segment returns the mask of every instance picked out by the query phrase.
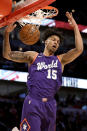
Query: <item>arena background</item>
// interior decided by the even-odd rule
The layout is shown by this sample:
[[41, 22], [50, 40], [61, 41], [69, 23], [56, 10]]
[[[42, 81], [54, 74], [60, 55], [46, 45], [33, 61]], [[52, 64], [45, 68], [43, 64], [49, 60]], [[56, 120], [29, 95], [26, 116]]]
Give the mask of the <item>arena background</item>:
[[[83, 52], [76, 60], [69, 64], [65, 66], [65, 71], [64, 69], [62, 80], [63, 78], [63, 83], [59, 91], [55, 96], [55, 98], [58, 104], [57, 115], [56, 127], [56, 131], [74, 131], [72, 130], [79, 131], [86, 131], [87, 129], [87, 34], [86, 30], [87, 26], [87, 8], [85, 7], [75, 8], [77, 7], [69, 8], [61, 8], [57, 6], [57, 2], [54, 2], [52, 5], [57, 8], [58, 8], [59, 12], [58, 16], [57, 16], [52, 19], [44, 20], [40, 28], [41, 34], [47, 28], [53, 26], [57, 27], [63, 33], [64, 39], [64, 40], [59, 49], [57, 53], [58, 54], [66, 52], [74, 47], [74, 36], [73, 31], [69, 29], [65, 15], [66, 10], [67, 11], [73, 11], [73, 15], [78, 25], [82, 35], [84, 44], [84, 50]], [[18, 63], [7, 60], [2, 56], [3, 41], [3, 37], [4, 27], [0, 29], [0, 131], [3, 131], [10, 130], [15, 126], [19, 127], [21, 116], [22, 105], [25, 97], [27, 93], [26, 81], [27, 79], [27, 71], [28, 71], [26, 63]], [[41, 52], [43, 52], [44, 47], [45, 46], [39, 42], [41, 41], [38, 41], [35, 45], [31, 46], [24, 45], [20, 40], [19, 37], [19, 33], [20, 27], [18, 24], [14, 31], [10, 34], [10, 38], [11, 46], [12, 50], [16, 50], [24, 51], [31, 50]]]

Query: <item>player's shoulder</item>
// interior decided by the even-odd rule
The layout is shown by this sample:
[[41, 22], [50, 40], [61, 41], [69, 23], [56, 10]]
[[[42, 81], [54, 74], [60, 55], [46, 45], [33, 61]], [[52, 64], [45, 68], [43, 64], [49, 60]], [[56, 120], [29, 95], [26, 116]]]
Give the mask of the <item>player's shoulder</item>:
[[28, 55], [29, 59], [28, 66], [29, 64], [29, 66], [34, 63], [34, 62], [36, 59], [38, 55], [38, 52], [32, 51], [26, 51], [28, 52], [24, 52]]
[[26, 51], [25, 53], [29, 59], [29, 60], [33, 61], [33, 59], [34, 59], [38, 56], [38, 52], [34, 51]]
[[57, 55], [57, 57], [59, 60], [61, 62], [64, 55], [65, 54], [59, 54], [61, 55]]

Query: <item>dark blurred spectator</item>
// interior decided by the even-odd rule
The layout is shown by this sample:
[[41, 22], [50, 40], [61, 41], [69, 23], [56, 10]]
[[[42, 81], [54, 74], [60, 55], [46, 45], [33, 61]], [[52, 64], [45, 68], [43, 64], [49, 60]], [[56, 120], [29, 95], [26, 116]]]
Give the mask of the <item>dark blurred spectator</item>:
[[11, 131], [11, 129], [7, 127], [4, 123], [0, 122], [0, 131]]

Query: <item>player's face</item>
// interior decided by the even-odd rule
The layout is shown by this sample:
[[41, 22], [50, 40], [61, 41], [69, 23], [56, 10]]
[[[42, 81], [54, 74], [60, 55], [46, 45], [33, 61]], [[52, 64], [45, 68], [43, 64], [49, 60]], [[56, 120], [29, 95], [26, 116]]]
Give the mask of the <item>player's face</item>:
[[45, 42], [48, 49], [54, 53], [56, 52], [59, 46], [60, 42], [60, 38], [58, 36], [54, 35], [53, 35], [49, 37]]

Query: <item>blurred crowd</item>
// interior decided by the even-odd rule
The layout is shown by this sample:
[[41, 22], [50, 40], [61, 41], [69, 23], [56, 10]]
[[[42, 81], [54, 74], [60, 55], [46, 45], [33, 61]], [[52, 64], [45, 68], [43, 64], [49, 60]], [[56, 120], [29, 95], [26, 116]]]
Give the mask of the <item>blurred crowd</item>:
[[57, 105], [58, 103], [57, 108], [57, 114], [56, 127], [56, 131], [87, 131], [87, 98], [81, 97], [83, 98], [80, 98], [75, 95], [69, 95], [71, 94], [67, 95], [68, 96], [64, 99], [59, 100], [57, 96], [57, 102], [58, 100]]

